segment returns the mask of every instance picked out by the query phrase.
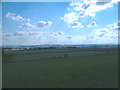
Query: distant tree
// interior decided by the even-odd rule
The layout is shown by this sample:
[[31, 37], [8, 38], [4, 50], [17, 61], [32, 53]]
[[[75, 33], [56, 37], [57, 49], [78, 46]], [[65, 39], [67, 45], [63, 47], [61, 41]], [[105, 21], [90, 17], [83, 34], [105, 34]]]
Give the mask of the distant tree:
[[28, 48], [24, 48], [25, 52], [27, 49]]

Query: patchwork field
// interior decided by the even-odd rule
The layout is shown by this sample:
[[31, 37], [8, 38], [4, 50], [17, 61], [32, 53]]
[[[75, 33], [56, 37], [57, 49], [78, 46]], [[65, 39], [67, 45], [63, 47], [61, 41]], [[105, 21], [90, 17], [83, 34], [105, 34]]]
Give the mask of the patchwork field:
[[[70, 57], [82, 56], [87, 55], [100, 55], [113, 54], [117, 54], [118, 52], [117, 53], [117, 48], [58, 48], [54, 49], [41, 49], [25, 50], [20, 51], [22, 50], [11, 51], [13, 50], [4, 52], [4, 56], [3, 57], [6, 61], [6, 59], [11, 62], [12, 61], [24, 61], [29, 60], [27, 61], [34, 60], [49, 59], [59, 58]], [[10, 58], [7, 58], [8, 57]]]
[[[118, 87], [118, 63], [118, 57], [116, 53], [115, 52], [117, 51], [105, 51], [108, 53], [103, 53], [103, 51], [97, 50], [98, 51], [97, 54], [93, 49], [92, 52], [95, 52], [93, 55], [88, 55], [91, 53], [87, 51], [86, 52], [81, 50], [82, 51], [81, 53], [78, 49], [78, 53], [80, 54], [76, 55], [77, 51], [77, 48], [76, 50], [70, 49], [74, 51], [70, 52], [64, 51], [66, 53], [62, 53], [60, 54], [59, 55], [60, 51], [57, 51], [58, 55], [62, 56], [61, 57], [57, 56], [55, 52], [53, 56], [52, 56], [50, 55], [53, 53], [47, 53], [45, 54], [49, 54], [45, 56], [47, 57], [51, 56], [51, 57], [52, 58], [45, 58], [37, 59], [37, 58], [33, 60], [31, 59], [29, 62], [28, 58], [30, 55], [35, 57], [37, 57], [33, 55], [40, 55], [40, 52], [38, 53], [35, 52], [30, 54], [27, 52], [28, 54], [25, 55], [29, 55], [25, 61], [25, 59], [20, 62], [19, 61], [24, 57], [22, 57], [17, 61], [14, 60], [10, 62], [10, 61], [6, 63], [3, 63], [3, 88], [113, 88]], [[20, 54], [22, 56], [21, 54], [17, 53], [19, 51], [16, 51], [16, 55], [18, 55], [18, 57], [16, 56], [13, 58], [19, 58]], [[54, 56], [55, 54], [56, 56], [55, 58]]]

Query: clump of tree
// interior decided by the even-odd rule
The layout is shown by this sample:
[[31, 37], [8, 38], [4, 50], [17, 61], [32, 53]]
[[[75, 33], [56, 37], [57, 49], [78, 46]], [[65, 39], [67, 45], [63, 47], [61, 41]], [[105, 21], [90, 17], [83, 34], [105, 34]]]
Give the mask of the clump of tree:
[[67, 58], [68, 56], [69, 55], [65, 53], [64, 56], [64, 58]]

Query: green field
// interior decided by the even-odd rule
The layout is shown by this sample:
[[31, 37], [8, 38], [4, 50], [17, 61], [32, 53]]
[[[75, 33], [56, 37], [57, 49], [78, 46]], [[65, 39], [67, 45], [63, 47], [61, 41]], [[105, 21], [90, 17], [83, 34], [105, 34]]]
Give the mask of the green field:
[[18, 62], [4, 63], [3, 66], [3, 88], [114, 88], [118, 87], [118, 69], [117, 65], [118, 59], [117, 55], [113, 54], [114, 55], [90, 55], [74, 57], [59, 58], [49, 59], [44, 59], [33, 61], [26, 61]]

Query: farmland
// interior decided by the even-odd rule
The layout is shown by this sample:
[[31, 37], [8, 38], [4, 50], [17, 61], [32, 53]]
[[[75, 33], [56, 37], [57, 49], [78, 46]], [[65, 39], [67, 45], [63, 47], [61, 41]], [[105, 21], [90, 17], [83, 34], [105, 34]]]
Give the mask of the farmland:
[[3, 87], [6, 88], [114, 88], [118, 86], [117, 84], [118, 80], [118, 68], [117, 64], [118, 61], [117, 48], [53, 48], [49, 49], [42, 49], [24, 50], [8, 51], [4, 52], [3, 56], [3, 60], [7, 60], [8, 61], [3, 63]]

